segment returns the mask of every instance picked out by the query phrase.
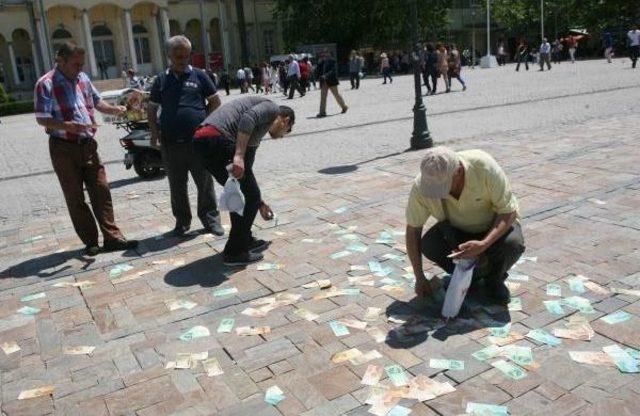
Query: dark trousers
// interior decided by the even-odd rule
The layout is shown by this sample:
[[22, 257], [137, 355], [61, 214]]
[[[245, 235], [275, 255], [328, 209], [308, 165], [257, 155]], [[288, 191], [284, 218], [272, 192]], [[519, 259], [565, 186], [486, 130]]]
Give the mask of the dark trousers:
[[550, 55], [549, 53], [542, 53], [541, 52], [539, 60], [540, 68], [542, 71], [546, 62], [546, 64], [549, 71], [551, 68]]
[[[508, 277], [507, 271], [516, 263], [525, 249], [524, 240], [520, 224], [516, 221], [508, 232], [499, 239], [483, 253], [487, 259], [486, 268], [478, 267], [474, 273], [474, 278], [484, 278], [486, 284], [490, 287], [498, 285]], [[452, 259], [447, 257], [453, 251], [462, 243], [471, 240], [481, 240], [486, 233], [477, 234], [467, 233], [455, 228], [446, 220], [435, 225], [424, 234], [421, 243], [421, 251], [428, 259], [437, 264], [449, 274], [453, 273], [455, 266]]]
[[301, 97], [305, 94], [299, 88], [299, 78], [297, 75], [293, 75], [288, 77], [289, 92], [288, 99], [292, 99], [296, 90], [298, 90], [298, 91]]
[[528, 62], [528, 54], [518, 54], [517, 56], [517, 60], [516, 71], [518, 71], [521, 64], [521, 63], [525, 62], [524, 63], [527, 71], [529, 69]]
[[430, 92], [433, 94], [435, 94], [437, 90], [437, 85], [438, 73], [437, 71], [433, 71], [429, 73], [429, 76], [431, 80], [431, 87]]
[[[75, 231], [79, 237], [86, 246], [98, 246], [98, 229], [96, 220], [103, 235], [104, 241], [111, 241], [123, 239], [122, 233], [115, 224], [112, 200], [104, 166], [103, 166], [97, 153], [97, 142], [91, 138], [83, 144], [67, 142], [60, 139], [50, 138], [49, 143], [50, 156], [54, 170], [59, 180]], [[86, 203], [83, 186], [86, 186], [92, 210]]]
[[355, 72], [351, 72], [350, 74], [350, 78], [351, 88], [354, 89], [358, 89], [360, 85], [360, 78], [359, 73]]
[[169, 182], [172, 212], [176, 220], [176, 225], [190, 225], [192, 217], [189, 200], [188, 189], [188, 176], [190, 172], [196, 185], [198, 193], [197, 198], [197, 211], [199, 219], [205, 228], [210, 224], [206, 214], [218, 215], [213, 179], [196, 156], [192, 142], [170, 144], [162, 143], [161, 150]]
[[640, 45], [635, 45], [630, 47], [630, 57], [632, 61], [632, 68], [636, 68], [638, 58], [640, 57]]
[[391, 71], [390, 67], [385, 67], [387, 68], [383, 68], [382, 72], [384, 80], [383, 84], [387, 82], [387, 78], [389, 78], [389, 81], [392, 82], [393, 80], [391, 76]]
[[[254, 162], [257, 147], [247, 147], [244, 158], [245, 168], [244, 176], [239, 180], [241, 190], [245, 198], [245, 206], [242, 215], [230, 212], [231, 227], [228, 240], [224, 249], [224, 256], [234, 256], [248, 252], [249, 246], [252, 239], [251, 230], [253, 224], [261, 203], [261, 193], [252, 169]], [[218, 183], [224, 186], [229, 176], [226, 166], [231, 163], [235, 154], [235, 142], [221, 135], [212, 137], [199, 139], [194, 142], [194, 147], [203, 165], [211, 173]]]

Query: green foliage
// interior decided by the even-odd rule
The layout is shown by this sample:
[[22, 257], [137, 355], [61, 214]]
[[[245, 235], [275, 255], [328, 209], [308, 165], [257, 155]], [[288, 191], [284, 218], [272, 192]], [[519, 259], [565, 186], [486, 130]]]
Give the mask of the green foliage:
[[0, 116], [7, 116], [19, 114], [30, 113], [34, 111], [34, 105], [33, 101], [16, 101], [12, 102], [8, 102], [0, 104]]
[[[383, 46], [392, 44], [407, 45], [410, 39], [410, 0], [276, 0], [274, 15], [284, 22], [284, 38], [288, 48], [292, 48], [299, 44], [326, 43], [336, 43], [339, 49], [344, 51], [365, 46]], [[420, 25], [424, 36], [433, 36], [441, 32], [446, 26], [447, 11], [451, 4], [451, 0], [417, 0]]]
[[2, 104], [6, 103], [10, 101], [10, 97], [9, 96], [4, 89], [4, 88], [1, 83], [0, 86], [0, 104]]

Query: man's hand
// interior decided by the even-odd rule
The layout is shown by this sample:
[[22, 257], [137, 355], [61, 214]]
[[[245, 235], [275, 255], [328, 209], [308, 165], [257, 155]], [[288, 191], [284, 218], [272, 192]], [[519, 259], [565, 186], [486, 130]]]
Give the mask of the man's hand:
[[237, 179], [241, 179], [244, 175], [244, 157], [239, 155], [235, 155], [233, 161], [231, 171], [232, 176], [236, 178]]
[[455, 259], [475, 259], [481, 254], [488, 248], [483, 241], [475, 240], [471, 240], [466, 242], [459, 245], [457, 251], [450, 256]]
[[430, 296], [434, 294], [438, 290], [436, 283], [428, 280], [424, 276], [420, 277], [416, 277], [415, 291], [417, 298], [422, 298]]
[[120, 116], [125, 114], [127, 110], [127, 107], [122, 105], [116, 105], [114, 110], [113, 111], [113, 115]]
[[274, 218], [274, 214], [270, 207], [265, 203], [262, 203], [260, 207], [259, 206], [259, 211], [262, 218], [266, 221], [272, 220]]

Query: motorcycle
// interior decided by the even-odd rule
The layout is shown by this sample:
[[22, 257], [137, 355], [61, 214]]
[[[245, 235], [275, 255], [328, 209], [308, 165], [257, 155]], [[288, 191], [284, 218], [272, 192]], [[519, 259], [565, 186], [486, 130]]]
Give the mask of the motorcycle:
[[119, 140], [120, 144], [126, 151], [124, 160], [124, 164], [127, 170], [133, 167], [137, 175], [144, 179], [151, 179], [163, 175], [165, 171], [160, 150], [158, 148], [151, 146], [150, 134], [148, 122], [144, 121], [124, 121], [115, 123], [117, 127], [126, 130], [128, 134]]

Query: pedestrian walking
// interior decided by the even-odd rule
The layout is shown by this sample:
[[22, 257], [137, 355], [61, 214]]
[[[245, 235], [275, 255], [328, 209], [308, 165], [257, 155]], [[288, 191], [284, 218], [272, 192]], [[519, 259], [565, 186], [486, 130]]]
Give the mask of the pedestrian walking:
[[613, 38], [610, 32], [606, 31], [605, 31], [602, 36], [602, 41], [604, 52], [604, 56], [608, 63], [612, 63], [613, 51]]
[[260, 66], [256, 63], [255, 62], [252, 68], [252, 74], [254, 74], [254, 78], [255, 92], [258, 93], [263, 92], [262, 85], [263, 81], [262, 80], [262, 72]]
[[317, 116], [319, 118], [326, 117], [326, 102], [328, 93], [330, 90], [332, 94], [341, 108], [343, 113], [347, 112], [348, 108], [338, 90], [339, 81], [337, 75], [337, 67], [336, 62], [328, 51], [324, 50], [320, 56], [320, 61], [317, 66], [317, 77], [320, 83], [321, 90], [320, 105], [320, 110]]
[[552, 60], [554, 64], [558, 64], [561, 62], [563, 47], [563, 45], [560, 39], [556, 38], [552, 45]]
[[578, 42], [575, 36], [571, 35], [569, 35], [566, 39], [566, 41], [570, 58], [571, 62], [575, 64], [576, 51], [578, 46]]
[[[59, 180], [75, 231], [85, 246], [84, 254], [94, 256], [100, 252], [98, 226], [103, 236], [103, 251], [125, 250], [137, 247], [138, 242], [134, 240], [126, 240], [119, 228], [115, 225], [112, 200], [105, 169], [97, 152], [95, 110], [107, 114], [119, 116], [126, 112], [126, 107], [112, 105], [102, 99], [86, 74], [82, 70], [85, 60], [85, 50], [71, 42], [66, 42], [61, 45], [56, 54], [56, 66], [38, 80], [35, 87], [35, 116], [38, 124], [44, 127], [49, 139], [49, 152], [54, 171]], [[87, 187], [91, 208], [86, 204], [83, 187]]]
[[362, 70], [362, 66], [363, 62], [361, 58], [358, 53], [352, 49], [349, 61], [349, 69], [350, 77], [351, 89], [359, 89], [360, 83], [360, 73]]
[[425, 81], [427, 88], [428, 92], [432, 95], [436, 94], [437, 88], [437, 80], [439, 76], [438, 67], [438, 54], [434, 47], [432, 43], [428, 43], [426, 47], [427, 51], [425, 57], [425, 72], [431, 80], [431, 87], [427, 81]]
[[451, 88], [451, 83], [453, 78], [457, 79], [463, 87], [463, 91], [466, 91], [467, 87], [465, 82], [461, 76], [461, 58], [460, 53], [455, 44], [452, 44], [449, 56], [448, 69], [448, 84]]
[[[253, 171], [253, 165], [262, 137], [269, 133], [272, 138], [280, 138], [290, 132], [295, 122], [295, 113], [290, 107], [279, 106], [265, 97], [248, 96], [236, 99], [226, 104], [205, 119], [195, 134], [195, 148], [202, 163], [221, 185], [225, 184], [230, 175], [238, 179], [245, 201], [242, 214], [230, 212], [231, 227], [228, 240], [223, 251], [223, 263], [228, 266], [239, 266], [259, 261], [263, 258], [262, 252], [268, 247], [270, 242], [253, 238], [251, 230], [258, 211], [265, 220], [273, 219], [274, 215], [269, 206], [263, 202], [260, 189]], [[226, 169], [231, 164], [231, 170]]]
[[243, 94], [247, 92], [246, 83], [246, 74], [243, 68], [239, 68], [237, 72], [236, 73], [236, 81], [240, 89], [241, 94]]
[[391, 74], [391, 70], [389, 60], [386, 53], [384, 51], [380, 56], [380, 72], [382, 75], [384, 80], [383, 84], [387, 84], [387, 77], [389, 80], [391, 84], [393, 81]]
[[313, 62], [307, 57], [305, 57], [309, 70], [309, 81], [307, 84], [307, 89], [309, 92], [311, 88], [311, 84], [313, 84], [313, 87], [315, 91], [317, 89], [316, 80], [316, 68]]
[[246, 85], [247, 89], [247, 93], [250, 88], [252, 92], [256, 92], [253, 86], [254, 80], [254, 76], [253, 71], [251, 67], [248, 66], [244, 68]]
[[[219, 236], [224, 234], [216, 202], [213, 181], [196, 156], [193, 145], [193, 135], [198, 125], [221, 104], [214, 85], [204, 72], [188, 64], [192, 50], [190, 40], [181, 34], [170, 38], [167, 43], [167, 51], [170, 62], [169, 68], [158, 75], [152, 85], [148, 109], [148, 116], [152, 146], [160, 147], [169, 183], [172, 212], [175, 218], [174, 236], [182, 236], [190, 229], [192, 218], [188, 193], [188, 175], [190, 174], [196, 185], [198, 193], [197, 204], [197, 214], [206, 232]], [[157, 114], [160, 107], [160, 125], [158, 125]]]
[[517, 63], [515, 71], [519, 71], [520, 65], [524, 62], [525, 67], [528, 72], [529, 68], [528, 62], [529, 56], [529, 48], [527, 43], [525, 40], [521, 40], [518, 46], [516, 56]]
[[302, 60], [298, 62], [300, 70], [300, 77], [299, 90], [302, 96], [306, 94], [308, 87], [311, 69], [309, 59], [306, 55]]
[[630, 30], [627, 34], [630, 48], [630, 56], [632, 63], [632, 68], [636, 68], [637, 61], [640, 56], [640, 28]]
[[287, 76], [288, 59], [283, 62], [280, 62], [278, 70], [278, 74], [282, 91], [285, 96], [287, 96], [288, 85]]
[[279, 81], [278, 68], [268, 64], [268, 66], [270, 70], [270, 85], [272, 93], [274, 93], [278, 92], [279, 85]]
[[289, 92], [288, 99], [293, 99], [296, 90], [298, 90], [300, 97], [304, 96], [306, 91], [302, 91], [299, 87], [300, 77], [300, 66], [296, 58], [292, 53], [289, 57], [289, 64], [287, 74], [287, 79], [289, 86]]
[[503, 40], [500, 40], [498, 44], [497, 51], [497, 56], [498, 66], [502, 66], [506, 65], [507, 52], [505, 44]]
[[546, 37], [544, 37], [539, 49], [539, 59], [540, 71], [544, 71], [544, 64], [546, 63], [548, 70], [552, 69], [551, 68], [550, 58], [551, 50], [551, 46]]
[[265, 62], [263, 61], [260, 66], [261, 80], [264, 90], [265, 95], [268, 95], [271, 91], [271, 69], [269, 65]]
[[225, 91], [227, 96], [230, 95], [230, 83], [229, 74], [226, 68], [222, 68], [220, 72], [220, 76], [219, 77], [221, 85], [221, 86]]
[[444, 82], [445, 86], [445, 92], [448, 93], [450, 92], [450, 86], [448, 76], [448, 54], [445, 45], [439, 42], [436, 47], [437, 61], [437, 66], [439, 77], [441, 76]]

